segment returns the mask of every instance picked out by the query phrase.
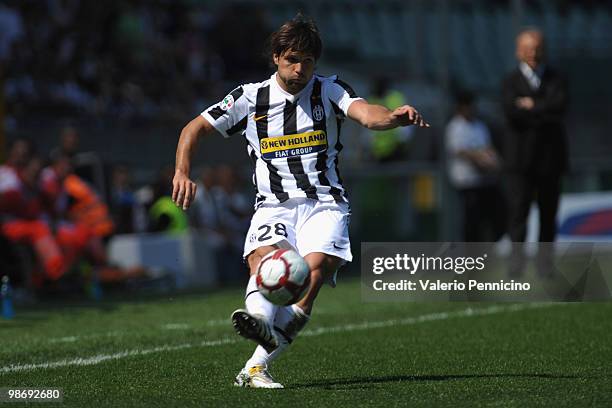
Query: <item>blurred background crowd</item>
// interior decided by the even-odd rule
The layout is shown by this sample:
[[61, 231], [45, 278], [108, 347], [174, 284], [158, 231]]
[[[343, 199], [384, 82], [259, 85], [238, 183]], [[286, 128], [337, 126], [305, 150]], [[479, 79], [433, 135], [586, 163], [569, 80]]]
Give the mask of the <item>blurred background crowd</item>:
[[[324, 52], [316, 70], [323, 75], [338, 74], [368, 100], [393, 108], [405, 103], [414, 104], [433, 125], [430, 131], [403, 129], [372, 134], [347, 123], [341, 168], [353, 202], [352, 241], [431, 241], [444, 240], [495, 241], [508, 232], [506, 172], [509, 120], [503, 105], [502, 81], [517, 65], [514, 36], [525, 26], [538, 27], [544, 35], [547, 60], [567, 77], [568, 96], [562, 121], [567, 129], [569, 165], [559, 194], [601, 192], [612, 189], [612, 146], [610, 142], [612, 89], [608, 76], [612, 69], [612, 4], [606, 0], [384, 1], [260, 1], [147, 0], [5, 0], [0, 3], [0, 216], [2, 225], [0, 267], [18, 285], [44, 287], [75, 273], [89, 273], [109, 282], [156, 278], [151, 265], [118, 265], [109, 250], [115, 236], [156, 234], [177, 237], [197, 230], [213, 253], [218, 283], [242, 278], [240, 253], [253, 206], [250, 167], [243, 140], [214, 138], [202, 142], [193, 175], [199, 184], [195, 207], [184, 214], [169, 199], [175, 147], [180, 129], [187, 121], [239, 84], [267, 78], [272, 70], [264, 51], [267, 35], [300, 10], [315, 19], [322, 33]], [[465, 161], [471, 162], [479, 175], [466, 183]]]
[[[18, 138], [10, 143], [4, 164], [0, 165], [0, 263], [3, 274], [11, 275], [13, 284], [39, 289], [62, 290], [56, 283], [71, 275], [77, 278], [76, 282], [71, 281], [69, 286], [87, 283], [93, 273], [102, 284], [121, 284], [130, 279], [156, 277], [148, 269], [139, 267], [121, 268], [109, 262], [106, 246], [114, 235], [156, 233], [179, 236], [191, 228], [205, 234], [207, 244], [214, 250], [216, 267], [229, 269], [224, 280], [240, 279], [242, 246], [252, 213], [252, 200], [243, 190], [244, 183], [236, 169], [227, 165], [198, 167], [193, 173], [199, 189], [190, 212], [185, 212], [175, 206], [171, 199], [172, 179], [175, 169], [169, 165], [161, 168], [151, 183], [136, 187], [132, 181], [129, 168], [121, 163], [110, 166], [106, 165], [95, 152], [83, 152], [79, 150], [80, 136], [74, 127], [61, 128], [59, 144], [46, 155], [39, 152], [29, 139]], [[89, 275], [83, 278], [83, 268]]]
[[199, 110], [204, 100], [217, 96], [219, 80], [226, 78], [254, 78], [267, 71], [259, 52], [268, 32], [260, 28], [265, 25], [254, 8], [232, 7], [214, 15], [208, 8], [171, 1], [116, 1], [100, 2], [73, 0], [30, 1], [8, 0], [0, 4], [0, 20], [3, 26], [0, 57], [5, 69], [5, 95], [8, 116], [36, 115], [44, 117], [61, 115], [110, 116], [120, 119], [182, 119], [185, 111]]

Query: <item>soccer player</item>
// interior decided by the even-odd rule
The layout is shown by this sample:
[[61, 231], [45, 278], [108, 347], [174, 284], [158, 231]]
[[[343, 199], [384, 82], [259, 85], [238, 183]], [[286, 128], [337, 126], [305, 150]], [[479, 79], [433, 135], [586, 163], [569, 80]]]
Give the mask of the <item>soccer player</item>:
[[[199, 138], [217, 131], [226, 137], [241, 135], [247, 139], [247, 152], [254, 165], [253, 182], [256, 188], [255, 212], [245, 242], [243, 255], [250, 269], [250, 279], [247, 286], [245, 300], [246, 310], [237, 310], [232, 315], [232, 322], [238, 334], [255, 342], [259, 345], [235, 380], [235, 385], [258, 388], [283, 388], [268, 373], [267, 366], [285, 350], [309, 320], [317, 294], [325, 281], [335, 286], [335, 274], [339, 267], [352, 260], [348, 231], [350, 208], [338, 168], [338, 157], [341, 150], [340, 133], [343, 120], [348, 117], [369, 129], [382, 130], [408, 125], [429, 126], [412, 106], [404, 105], [392, 111], [382, 106], [370, 104], [357, 96], [350, 86], [335, 76], [326, 77], [313, 74], [323, 45], [317, 28], [313, 21], [299, 15], [279, 28], [270, 38], [270, 54], [277, 71], [267, 80], [238, 86], [220, 102], [207, 109], [185, 126], [181, 132], [176, 154], [176, 167], [173, 182], [173, 201], [186, 210], [194, 199], [196, 185], [190, 178], [191, 157]], [[303, 298], [293, 306], [279, 307], [269, 302], [258, 292], [255, 277], [260, 260], [268, 253], [280, 247], [294, 248], [303, 256], [310, 268], [310, 286]]]

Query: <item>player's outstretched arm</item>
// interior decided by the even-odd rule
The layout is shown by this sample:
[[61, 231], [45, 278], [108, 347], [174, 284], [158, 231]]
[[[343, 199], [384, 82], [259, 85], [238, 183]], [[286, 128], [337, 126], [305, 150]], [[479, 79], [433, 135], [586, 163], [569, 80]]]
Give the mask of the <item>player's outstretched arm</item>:
[[354, 102], [350, 105], [347, 113], [350, 118], [356, 121], [366, 128], [374, 130], [381, 130], [392, 129], [401, 126], [406, 126], [413, 125], [421, 127], [429, 127], [429, 123], [425, 122], [417, 110], [413, 107], [408, 105], [404, 105], [395, 109], [392, 111], [385, 107], [380, 105], [370, 104], [364, 100], [359, 100]]
[[196, 148], [199, 137], [212, 133], [215, 129], [203, 116], [199, 115], [192, 120], [182, 129], [177, 148], [176, 155], [176, 159], [175, 172], [173, 180], [173, 186], [172, 199], [175, 204], [184, 210], [188, 209], [190, 205], [195, 197], [196, 189], [196, 184], [189, 178], [191, 163], [191, 158]]

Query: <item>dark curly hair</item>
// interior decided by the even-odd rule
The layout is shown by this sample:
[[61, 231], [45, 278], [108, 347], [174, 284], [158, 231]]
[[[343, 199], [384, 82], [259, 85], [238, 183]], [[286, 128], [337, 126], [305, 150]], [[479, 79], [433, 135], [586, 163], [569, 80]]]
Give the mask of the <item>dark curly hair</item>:
[[311, 55], [317, 60], [320, 58], [322, 50], [322, 43], [318, 29], [313, 20], [299, 13], [291, 20], [283, 24], [278, 30], [271, 34], [269, 40], [268, 55], [271, 59], [275, 55], [281, 55], [290, 50]]

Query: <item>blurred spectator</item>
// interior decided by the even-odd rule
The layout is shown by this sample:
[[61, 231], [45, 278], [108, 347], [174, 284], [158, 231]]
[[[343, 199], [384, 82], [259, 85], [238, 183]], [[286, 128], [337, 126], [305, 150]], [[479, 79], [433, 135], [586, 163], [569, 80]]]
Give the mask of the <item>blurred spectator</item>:
[[44, 218], [44, 206], [38, 186], [39, 175], [42, 169], [42, 160], [36, 156], [32, 156], [20, 170], [16, 178], [2, 178], [0, 189], [0, 227], [2, 234], [11, 241], [17, 243], [25, 243], [32, 246], [43, 268], [46, 278], [53, 280], [59, 279], [66, 271], [68, 266], [57, 242], [48, 224]]
[[0, 166], [0, 214], [9, 212], [15, 210], [15, 194], [18, 201], [21, 195], [19, 192], [22, 187], [21, 173], [31, 159], [33, 152], [32, 144], [27, 139], [16, 139], [9, 147], [6, 162]]
[[69, 218], [74, 218], [72, 214], [72, 206], [76, 204], [75, 198], [70, 195], [66, 188], [66, 180], [73, 177], [70, 156], [57, 154], [51, 158], [51, 164], [42, 171], [40, 178], [39, 186], [46, 208], [48, 218], [56, 234], [67, 264], [72, 265], [83, 255], [88, 255], [95, 264], [106, 264], [106, 253], [101, 239], [105, 236], [100, 234], [99, 225], [93, 222], [84, 222], [78, 219], [73, 222]]
[[148, 211], [150, 219], [150, 227], [151, 231], [158, 232], [163, 231], [173, 235], [179, 235], [185, 232], [188, 228], [188, 220], [186, 215], [183, 210], [174, 204], [171, 197], [172, 179], [174, 172], [173, 167], [169, 166], [165, 166], [160, 171], [154, 184], [151, 205]]
[[71, 160], [69, 156], [59, 153], [55, 153], [51, 158], [49, 166], [43, 169], [40, 179], [40, 185], [43, 195], [48, 213], [55, 219], [64, 218], [67, 214], [70, 203], [70, 199], [64, 188], [64, 182], [67, 176], [72, 173], [72, 169]]
[[[556, 234], [556, 217], [561, 188], [561, 177], [568, 167], [568, 146], [566, 138], [564, 120], [568, 101], [567, 82], [560, 73], [545, 63], [544, 39], [542, 33], [535, 29], [527, 29], [518, 34], [516, 41], [516, 55], [520, 65], [504, 79], [503, 86], [503, 105], [508, 127], [506, 148], [507, 180], [509, 196], [509, 229], [510, 237], [513, 242], [522, 242], [526, 239], [527, 219], [532, 201], [536, 201], [539, 209], [540, 227], [539, 242], [554, 242]], [[552, 264], [551, 254], [540, 250], [538, 257], [538, 271], [544, 275], [550, 275]], [[521, 248], [516, 250], [510, 272], [517, 276], [522, 273], [524, 261]]]
[[[30, 142], [24, 139], [17, 139], [8, 147], [6, 162], [0, 166], [0, 231], [3, 224], [15, 218], [9, 214], [13, 211], [12, 196], [19, 191], [21, 182], [19, 173], [27, 162], [32, 154], [32, 148]], [[30, 260], [31, 256], [27, 248], [29, 244], [26, 239], [18, 240], [13, 240], [13, 246], [4, 233], [0, 233], [0, 270], [6, 270], [11, 276], [11, 281], [19, 284], [30, 281], [30, 277], [25, 269], [32, 267]], [[14, 245], [19, 241], [25, 243], [24, 245]]]
[[224, 238], [224, 245], [217, 250], [217, 263], [223, 274], [220, 279], [225, 282], [237, 281], [243, 278], [245, 265], [241, 262], [244, 245], [244, 238], [247, 233], [252, 212], [251, 201], [241, 192], [239, 178], [234, 168], [228, 165], [223, 165], [218, 168], [216, 173], [218, 184], [213, 190], [214, 201], [217, 205], [220, 220], [219, 227]]
[[463, 208], [463, 240], [467, 242], [495, 242], [504, 234], [506, 221], [504, 209], [504, 202], [498, 187], [498, 172], [500, 165], [498, 155], [491, 143], [490, 133], [485, 123], [475, 117], [475, 97], [471, 92], [461, 91], [456, 98], [456, 113], [446, 127], [445, 139], [446, 149], [448, 156], [448, 169], [450, 182], [459, 193]]
[[215, 169], [211, 167], [204, 167], [198, 171], [199, 177], [197, 181], [196, 195], [190, 212], [191, 224], [195, 227], [203, 230], [209, 233], [214, 234], [219, 231], [221, 219], [220, 209], [213, 193], [213, 189], [217, 186], [217, 180]]
[[111, 212], [116, 226], [115, 233], [122, 234], [133, 233], [136, 229], [134, 220], [136, 204], [136, 198], [131, 183], [130, 171], [126, 165], [118, 165], [113, 168], [111, 181], [110, 204]]
[[60, 131], [60, 144], [51, 154], [60, 154], [65, 155], [72, 159], [79, 153], [79, 149], [80, 139], [78, 131], [75, 127], [71, 126], [64, 126]]
[[69, 174], [64, 180], [63, 187], [68, 195], [70, 202], [68, 209], [68, 219], [76, 224], [82, 224], [92, 231], [93, 235], [104, 239], [109, 238], [114, 231], [115, 226], [110, 216], [108, 206], [102, 201], [94, 190], [82, 179], [75, 174]]
[[107, 202], [107, 192], [106, 173], [103, 162], [99, 155], [95, 152], [82, 152], [80, 149], [80, 134], [77, 128], [70, 125], [66, 125], [60, 129], [59, 146], [53, 149], [50, 156], [66, 156], [71, 160], [72, 170], [73, 173], [88, 184], [96, 193], [101, 201]]
[[32, 143], [28, 140], [24, 139], [17, 139], [11, 143], [8, 149], [6, 161], [4, 165], [0, 166], [3, 172], [0, 178], [0, 184], [4, 179], [8, 180], [17, 176], [17, 174], [25, 165], [28, 161], [34, 150]]
[[244, 238], [248, 229], [252, 210], [251, 202], [240, 189], [240, 184], [238, 176], [234, 168], [228, 165], [220, 165], [217, 171], [218, 186], [213, 191], [218, 205], [221, 222], [222, 227], [226, 230], [232, 244], [242, 251]]
[[215, 262], [218, 268], [223, 271], [222, 279], [229, 280], [226, 274], [233, 271], [232, 268], [240, 270], [240, 266], [235, 259], [241, 259], [241, 253], [238, 255], [232, 242], [232, 235], [224, 226], [224, 212], [219, 201], [220, 196], [218, 190], [218, 172], [216, 168], [208, 167], [202, 167], [197, 173], [199, 176], [197, 182], [196, 196], [189, 212], [191, 225], [200, 232], [214, 253]]
[[[407, 126], [394, 129], [373, 132], [369, 136], [369, 141], [371, 148], [371, 153], [374, 159], [379, 162], [385, 162], [405, 159], [407, 151], [407, 145], [412, 135], [413, 130], [413, 126]], [[399, 91], [390, 87], [390, 80], [384, 76], [376, 80], [373, 87], [371, 95], [368, 99], [369, 103], [378, 104], [386, 107], [392, 110], [398, 107], [407, 104], [404, 95]]]

